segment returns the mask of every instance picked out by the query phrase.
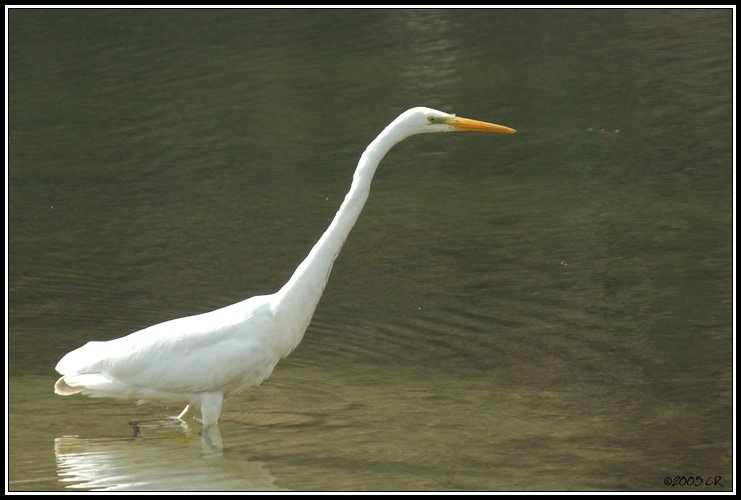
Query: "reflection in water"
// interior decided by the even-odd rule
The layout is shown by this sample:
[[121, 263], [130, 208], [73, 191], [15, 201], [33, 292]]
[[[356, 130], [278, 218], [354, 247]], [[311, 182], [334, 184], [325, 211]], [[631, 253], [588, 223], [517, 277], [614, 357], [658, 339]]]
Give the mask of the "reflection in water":
[[[76, 436], [64, 436], [55, 439], [54, 448], [57, 464], [57, 475], [66, 488], [105, 491], [127, 490], [170, 491], [190, 490], [195, 491], [235, 491], [276, 490], [275, 480], [268, 469], [261, 462], [230, 459], [206, 440], [199, 437], [196, 432], [186, 428], [187, 441], [173, 441], [165, 437], [150, 436], [125, 439], [87, 439]], [[142, 429], [145, 435], [148, 430]]]

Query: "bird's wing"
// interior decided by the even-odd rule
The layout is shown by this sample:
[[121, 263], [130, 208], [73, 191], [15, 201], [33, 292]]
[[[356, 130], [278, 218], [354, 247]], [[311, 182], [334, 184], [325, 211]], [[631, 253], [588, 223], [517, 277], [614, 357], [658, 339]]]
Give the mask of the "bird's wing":
[[184, 393], [211, 391], [248, 379], [254, 379], [256, 384], [269, 374], [277, 359], [263, 338], [270, 334], [275, 322], [269, 309], [254, 301], [251, 305], [242, 303], [200, 315], [177, 319], [158, 324], [121, 338], [105, 342], [91, 342], [68, 354], [58, 363], [57, 369], [72, 386], [75, 379], [82, 385], [90, 384], [93, 379], [108, 389], [122, 392], [124, 387], [132, 396], [146, 391]]

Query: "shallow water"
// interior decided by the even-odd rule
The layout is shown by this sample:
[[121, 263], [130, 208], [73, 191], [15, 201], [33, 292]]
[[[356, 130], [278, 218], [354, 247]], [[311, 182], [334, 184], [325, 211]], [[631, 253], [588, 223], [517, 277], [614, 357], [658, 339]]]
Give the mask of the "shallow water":
[[[9, 18], [9, 429], [9, 490], [25, 490], [730, 490], [732, 486], [732, 24], [728, 10], [244, 10], [13, 10]], [[63, 354], [90, 340], [108, 340], [167, 319], [209, 310], [254, 295], [277, 290], [326, 227], [344, 196], [360, 151], [393, 117], [412, 105], [425, 105], [518, 128], [514, 138], [466, 134], [416, 137], [396, 147], [379, 168], [368, 203], [333, 269], [329, 284], [303, 342], [263, 385], [226, 402], [221, 429], [223, 450], [205, 445], [196, 422], [183, 429], [165, 418], [180, 408], [53, 395], [54, 365]], [[698, 476], [722, 480], [693, 488], [664, 485], [665, 477]], [[147, 421], [136, 437], [128, 421]]]

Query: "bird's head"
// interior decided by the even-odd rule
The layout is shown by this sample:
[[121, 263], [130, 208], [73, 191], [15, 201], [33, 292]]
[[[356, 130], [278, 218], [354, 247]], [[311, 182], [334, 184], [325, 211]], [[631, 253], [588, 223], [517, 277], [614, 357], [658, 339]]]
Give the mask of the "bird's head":
[[516, 130], [506, 126], [475, 120], [459, 117], [455, 115], [424, 107], [416, 107], [408, 110], [397, 118], [403, 125], [408, 135], [412, 135], [424, 133], [435, 132], [474, 131], [485, 132], [514, 134]]

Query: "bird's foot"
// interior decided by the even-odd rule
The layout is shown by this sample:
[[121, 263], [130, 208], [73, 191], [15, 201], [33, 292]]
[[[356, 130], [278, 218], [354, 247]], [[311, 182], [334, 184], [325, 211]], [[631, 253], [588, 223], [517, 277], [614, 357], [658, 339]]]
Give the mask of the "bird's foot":
[[[170, 417], [166, 420], [160, 419], [150, 419], [133, 421], [129, 421], [128, 424], [131, 428], [133, 432], [133, 437], [135, 438], [142, 437], [142, 429], [155, 429], [179, 427], [187, 427], [187, 423], [174, 417]], [[171, 421], [176, 419], [176, 422]]]
[[170, 417], [176, 419], [183, 421], [188, 418], [192, 417], [194, 413], [192, 407], [188, 404], [181, 412], [180, 414], [175, 417]]

